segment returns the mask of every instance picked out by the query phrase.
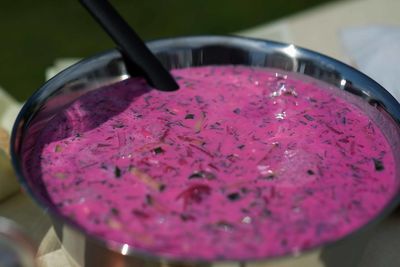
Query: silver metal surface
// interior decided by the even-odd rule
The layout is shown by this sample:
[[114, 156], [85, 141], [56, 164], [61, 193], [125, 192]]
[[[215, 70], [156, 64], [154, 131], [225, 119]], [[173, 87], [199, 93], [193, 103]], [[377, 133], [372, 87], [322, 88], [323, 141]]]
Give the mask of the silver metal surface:
[[[13, 164], [22, 186], [41, 207], [47, 210], [52, 217], [56, 233], [73, 260], [81, 266], [97, 267], [110, 266], [156, 267], [161, 266], [181, 267], [196, 266], [200, 267], [217, 266], [227, 266], [227, 262], [208, 262], [179, 259], [166, 259], [138, 251], [128, 245], [106, 242], [88, 234], [71, 220], [60, 215], [49, 199], [45, 188], [39, 177], [33, 177], [23, 164], [25, 158], [30, 154], [38, 134], [55, 114], [84, 93], [129, 77], [120, 54], [113, 50], [82, 61], [62, 72], [49, 81], [32, 96], [23, 107], [15, 123], [12, 135], [11, 150]], [[148, 45], [167, 68], [178, 68], [203, 65], [228, 64], [237, 64], [272, 68], [308, 76], [337, 87], [338, 93], [346, 91], [353, 95], [348, 98], [364, 109], [381, 128], [389, 141], [394, 151], [399, 151], [400, 139], [400, 104], [378, 84], [358, 71], [333, 59], [314, 52], [291, 45], [253, 39], [222, 36], [198, 36], [166, 39], [149, 42]], [[301, 266], [352, 267], [356, 266], [369, 235], [376, 224], [392, 211], [399, 201], [399, 193], [380, 214], [365, 226], [344, 238], [298, 255], [289, 255], [280, 258], [257, 262], [250, 259], [244, 262], [231, 262], [229, 266], [245, 267], [266, 266]], [[397, 177], [400, 181], [400, 153], [394, 153], [397, 164]]]

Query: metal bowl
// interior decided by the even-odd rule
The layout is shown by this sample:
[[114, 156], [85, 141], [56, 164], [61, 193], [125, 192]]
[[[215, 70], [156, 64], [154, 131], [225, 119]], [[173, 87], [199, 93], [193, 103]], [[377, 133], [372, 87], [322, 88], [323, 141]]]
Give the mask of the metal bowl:
[[[16, 120], [11, 139], [11, 152], [13, 164], [22, 186], [39, 205], [48, 212], [52, 219], [58, 237], [72, 260], [80, 266], [101, 267], [107, 266], [162, 267], [168, 266], [175, 267], [194, 266], [198, 267], [221, 266], [249, 267], [274, 266], [302, 266], [353, 267], [357, 265], [369, 235], [375, 225], [391, 212], [399, 201], [399, 194], [392, 198], [384, 209], [375, 218], [359, 229], [341, 239], [298, 254], [258, 261], [250, 260], [242, 262], [213, 262], [163, 258], [140, 251], [125, 244], [107, 242], [87, 233], [79, 226], [69, 219], [61, 215], [50, 201], [42, 181], [31, 176], [23, 163], [26, 156], [33, 152], [31, 148], [43, 128], [52, 117], [80, 96], [99, 87], [125, 79], [129, 77], [121, 54], [115, 49], [81, 61], [61, 73], [46, 83], [26, 102]], [[371, 118], [378, 124], [390, 143], [393, 151], [399, 151], [400, 139], [400, 105], [385, 89], [368, 77], [351, 67], [321, 54], [291, 45], [262, 40], [237, 37], [219, 36], [195, 36], [156, 40], [147, 44], [167, 68], [180, 68], [192, 66], [223, 64], [238, 64], [273, 68], [308, 76], [335, 86], [339, 90], [344, 90], [354, 95], [365, 107]], [[396, 174], [400, 185], [400, 164], [397, 164]], [[400, 163], [400, 153], [394, 153], [395, 161]]]

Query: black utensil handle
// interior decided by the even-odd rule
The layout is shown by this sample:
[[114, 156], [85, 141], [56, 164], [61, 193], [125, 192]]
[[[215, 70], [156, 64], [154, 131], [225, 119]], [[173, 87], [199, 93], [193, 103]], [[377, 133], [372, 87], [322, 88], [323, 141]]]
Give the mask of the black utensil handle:
[[122, 51], [126, 60], [130, 61], [129, 63], [141, 69], [151, 84], [158, 89], [166, 91], [170, 91], [178, 89], [178, 85], [170, 73], [165, 69], [161, 63], [152, 53], [136, 33], [118, 13], [110, 3], [106, 0], [79, 0], [82, 4], [105, 30]]

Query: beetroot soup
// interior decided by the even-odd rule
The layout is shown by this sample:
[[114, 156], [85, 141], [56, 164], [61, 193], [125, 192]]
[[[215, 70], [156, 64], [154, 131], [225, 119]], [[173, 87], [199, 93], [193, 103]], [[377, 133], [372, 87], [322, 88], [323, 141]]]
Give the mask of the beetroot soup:
[[26, 167], [44, 182], [51, 200], [63, 215], [71, 218], [88, 232], [103, 239], [128, 244], [140, 250], [171, 257], [198, 259], [243, 259], [275, 256], [303, 250], [340, 238], [365, 224], [385, 206], [397, 190], [394, 160], [389, 144], [380, 130], [360, 108], [341, 97], [338, 90], [318, 82], [265, 69], [240, 66], [209, 66], [172, 70], [180, 86], [180, 90], [166, 93], [150, 89], [143, 80], [132, 78], [89, 93], [80, 98], [53, 119], [42, 132], [35, 148], [35, 156], [25, 162]]

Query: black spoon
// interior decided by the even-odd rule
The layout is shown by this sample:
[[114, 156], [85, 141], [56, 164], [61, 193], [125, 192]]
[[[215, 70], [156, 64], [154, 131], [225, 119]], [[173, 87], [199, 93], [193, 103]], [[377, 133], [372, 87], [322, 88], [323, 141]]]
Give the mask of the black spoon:
[[152, 53], [136, 33], [118, 13], [110, 3], [106, 0], [80, 0], [81, 3], [89, 12], [115, 42], [122, 53], [129, 73], [137, 75], [137, 71], [140, 70], [147, 79], [150, 84], [157, 89], [163, 91], [173, 91], [179, 89], [179, 87], [175, 80], [169, 72]]

